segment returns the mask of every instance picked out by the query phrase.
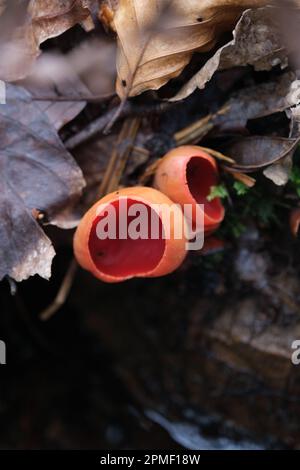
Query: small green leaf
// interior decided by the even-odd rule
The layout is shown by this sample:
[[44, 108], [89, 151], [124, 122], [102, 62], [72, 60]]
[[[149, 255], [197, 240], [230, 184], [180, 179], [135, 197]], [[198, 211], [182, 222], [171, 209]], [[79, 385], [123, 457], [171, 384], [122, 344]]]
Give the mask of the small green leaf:
[[227, 190], [224, 184], [220, 184], [220, 185], [211, 187], [210, 193], [207, 197], [207, 200], [210, 202], [216, 198], [226, 199], [229, 195]]
[[239, 181], [235, 181], [233, 185], [234, 188], [238, 196], [243, 196], [248, 193], [249, 189], [243, 182]]

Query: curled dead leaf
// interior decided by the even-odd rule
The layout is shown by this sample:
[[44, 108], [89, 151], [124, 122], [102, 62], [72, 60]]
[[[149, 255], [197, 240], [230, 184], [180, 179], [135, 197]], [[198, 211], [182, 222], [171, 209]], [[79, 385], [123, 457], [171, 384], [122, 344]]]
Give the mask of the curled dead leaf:
[[0, 280], [7, 274], [18, 282], [36, 273], [45, 278], [50, 278], [52, 259], [54, 255], [54, 249], [36, 219], [35, 214], [41, 214], [47, 222], [66, 228], [75, 225], [69, 219], [66, 209], [79, 198], [84, 182], [81, 171], [70, 154], [66, 151], [57, 134], [47, 117], [32, 99], [31, 95], [23, 88], [7, 84], [7, 104], [0, 106], [1, 125], [0, 130], [0, 183], [1, 187], [0, 202], [0, 214], [1, 218], [0, 235]]
[[228, 69], [234, 67], [250, 65], [254, 66], [255, 70], [269, 70], [276, 65], [281, 65], [282, 69], [287, 66], [287, 54], [282, 44], [281, 36], [276, 24], [273, 7], [264, 7], [259, 9], [248, 10], [244, 12], [233, 33], [233, 40], [218, 50], [215, 54], [203, 67], [179, 92], [176, 96], [171, 99], [174, 101], [181, 100], [187, 97], [198, 88], [203, 89], [210, 80], [216, 71]]
[[[54, 76], [52, 83], [40, 83], [34, 80], [34, 75], [19, 83], [32, 94], [34, 100], [36, 100], [37, 104], [44, 113], [46, 113], [50, 121], [58, 131], [59, 130], [78, 115], [83, 110], [86, 105], [86, 101], [78, 101], [70, 99], [70, 101], [57, 101], [62, 96], [69, 97], [71, 89], [74, 97], [82, 95], [89, 96], [91, 95], [89, 90], [70, 67], [68, 78], [62, 81], [56, 81]], [[40, 99], [46, 96], [50, 100]]]
[[300, 80], [296, 79], [292, 82], [289, 91], [287, 95], [286, 100], [290, 108], [287, 110], [287, 114], [291, 121], [290, 132], [290, 137], [296, 137], [300, 135]]
[[294, 150], [299, 140], [300, 139], [293, 139], [269, 136], [252, 136], [250, 137], [244, 137], [236, 139], [227, 147], [226, 151], [228, 155], [236, 161], [234, 168], [242, 172], [251, 172], [273, 164], [284, 158]]
[[248, 8], [261, 6], [265, 4], [266, 0], [207, 0], [203, 1], [195, 0], [119, 0], [115, 6], [113, 20], [109, 21], [116, 32], [118, 37], [118, 50], [117, 69], [118, 73], [117, 92], [121, 98], [137, 95], [149, 89], [158, 89], [172, 78], [178, 76], [190, 60], [195, 51], [207, 51], [213, 47], [220, 33], [231, 30], [243, 11]]
[[40, 53], [39, 45], [48, 39], [59, 35], [75, 25], [85, 21], [90, 17], [90, 6], [88, 0], [31, 0], [26, 2], [27, 9], [23, 10], [21, 17], [15, 15], [16, 7], [20, 3], [13, 0], [2, 0], [0, 12], [0, 28], [6, 31], [0, 35], [0, 53], [1, 57], [0, 70], [0, 79], [7, 81], [14, 81], [25, 77], [29, 72], [33, 63]]
[[[30, 75], [26, 78], [26, 82], [32, 83], [32, 87], [36, 88], [34, 92], [36, 97], [42, 88], [48, 89], [55, 86], [62, 90], [65, 89], [63, 95], [75, 96], [82, 93], [86, 95], [88, 90], [94, 95], [104, 95], [113, 94], [114, 90], [115, 72], [115, 61], [116, 49], [114, 41], [101, 38], [88, 39], [82, 42], [67, 53], [49, 52], [44, 52], [35, 62]], [[79, 83], [80, 80], [89, 89], [84, 92], [83, 88]]]
[[293, 164], [293, 152], [291, 152], [281, 160], [264, 169], [263, 173], [265, 177], [269, 179], [278, 186], [283, 186], [287, 184], [289, 180], [290, 174]]
[[291, 90], [295, 81], [295, 74], [292, 72], [286, 72], [275, 80], [269, 81], [244, 88], [237, 92], [229, 99], [224, 107], [224, 112], [216, 114], [213, 120], [216, 127], [223, 131], [242, 129], [246, 127], [247, 123], [250, 119], [255, 119], [271, 115], [279, 112], [283, 112], [296, 104], [297, 100], [296, 96], [290, 96]]

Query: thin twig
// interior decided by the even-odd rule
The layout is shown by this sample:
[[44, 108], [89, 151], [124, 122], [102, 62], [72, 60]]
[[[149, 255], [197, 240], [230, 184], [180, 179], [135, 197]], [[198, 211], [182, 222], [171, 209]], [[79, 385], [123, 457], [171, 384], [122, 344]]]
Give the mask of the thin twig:
[[57, 295], [54, 300], [46, 309], [41, 312], [40, 317], [41, 321], [46, 321], [50, 319], [53, 315], [53, 314], [57, 312], [62, 305], [64, 305], [65, 301], [68, 296], [73, 284], [74, 279], [77, 272], [78, 266], [77, 261], [73, 258], [68, 269], [61, 285]]
[[97, 102], [104, 102], [108, 101], [116, 96], [115, 92], [110, 94], [92, 95], [60, 95], [56, 96], [50, 95], [42, 95], [32, 96], [33, 101], [39, 101], [62, 102]]
[[[66, 148], [70, 150], [84, 143], [99, 133], [103, 131], [114, 115], [118, 107], [114, 107], [100, 117], [90, 123], [82, 130], [75, 135], [65, 141]], [[118, 117], [118, 119], [125, 118], [132, 116], [141, 116], [149, 114], [157, 114], [162, 113], [179, 104], [178, 103], [162, 102], [155, 102], [148, 105], [140, 105], [134, 104], [130, 101], [127, 101], [122, 109], [121, 113]]]
[[116, 144], [113, 148], [103, 179], [102, 179], [98, 193], [98, 197], [101, 197], [108, 192], [109, 188], [110, 182], [116, 169], [117, 163], [118, 163], [119, 149], [120, 144], [126, 139], [128, 132], [128, 120], [126, 120], [123, 125], [119, 134]]
[[[81, 131], [75, 135], [65, 141], [66, 148], [70, 150], [84, 143], [99, 133], [103, 131], [108, 122], [110, 121], [113, 116], [115, 112], [116, 108], [113, 108], [107, 112], [100, 117], [93, 121], [89, 124]], [[128, 110], [124, 109], [124, 116]]]
[[210, 114], [199, 120], [175, 133], [174, 136], [176, 143], [178, 146], [187, 144], [191, 144], [196, 143], [209, 133], [208, 132], [214, 128], [214, 124], [212, 122], [212, 117], [214, 117]]
[[228, 167], [227, 165], [222, 165], [222, 169], [226, 172], [232, 175], [236, 180], [241, 182], [245, 184], [247, 187], [252, 188], [256, 183], [256, 179], [246, 174], [233, 169], [232, 167]]
[[[122, 141], [123, 149], [119, 148], [118, 155], [119, 153], [118, 164], [113, 173], [108, 185], [107, 189], [107, 193], [117, 189], [123, 173], [125, 169], [128, 159], [132, 151], [133, 147], [141, 121], [141, 117], [137, 117], [126, 120], [126, 128], [124, 122], [124, 126], [126, 130], [126, 136], [123, 143]], [[125, 143], [125, 147], [123, 144]]]
[[139, 184], [144, 185], [155, 173], [161, 161], [161, 159], [159, 159], [157, 160], [148, 166], [140, 177], [139, 180]]
[[113, 191], [117, 189], [130, 154], [131, 154], [132, 150], [137, 134], [142, 119], [136, 117], [136, 118], [127, 119], [124, 123], [118, 137], [116, 144], [113, 149], [109, 163], [99, 189], [99, 197], [101, 197], [105, 194]]
[[218, 116], [226, 114], [231, 106], [227, 104], [224, 106], [214, 114], [209, 114], [193, 123], [178, 131], [173, 135], [177, 145], [195, 144], [199, 142], [203, 138], [215, 127], [215, 120]]
[[231, 158], [217, 151], [210, 148], [199, 146], [200, 149], [206, 152], [217, 159], [222, 160], [220, 161], [225, 161], [231, 164], [235, 164], [237, 162]]
[[111, 119], [104, 129], [104, 134], [108, 134], [121, 115], [125, 107], [132, 87], [137, 73], [138, 68], [144, 55], [146, 49], [149, 43], [150, 37], [145, 42], [145, 43], [140, 53], [138, 58], [133, 72], [127, 85], [127, 88], [126, 93]]
[[103, 131], [104, 135], [108, 135], [111, 129], [118, 120], [122, 115], [124, 113], [124, 109], [126, 105], [127, 101], [127, 98], [122, 100], [117, 108], [116, 108], [114, 113], [112, 117], [105, 127]]

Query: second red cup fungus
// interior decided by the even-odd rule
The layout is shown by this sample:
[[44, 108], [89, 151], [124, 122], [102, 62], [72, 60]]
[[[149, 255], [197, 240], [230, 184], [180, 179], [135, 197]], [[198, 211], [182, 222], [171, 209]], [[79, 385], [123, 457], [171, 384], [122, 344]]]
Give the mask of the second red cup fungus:
[[[182, 146], [172, 150], [165, 155], [159, 165], [155, 175], [154, 186], [175, 202], [181, 205], [190, 204], [194, 205], [199, 204], [204, 205], [204, 229], [205, 233], [211, 233], [218, 228], [224, 217], [225, 211], [220, 199], [216, 198], [210, 201], [207, 198], [212, 187], [218, 184], [218, 169], [214, 158], [209, 155], [196, 146]], [[196, 213], [194, 209], [193, 218]]]

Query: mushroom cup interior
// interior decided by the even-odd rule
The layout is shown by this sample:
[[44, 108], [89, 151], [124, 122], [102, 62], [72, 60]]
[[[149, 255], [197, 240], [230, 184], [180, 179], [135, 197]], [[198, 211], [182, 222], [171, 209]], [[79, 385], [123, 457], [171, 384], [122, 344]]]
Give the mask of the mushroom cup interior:
[[[90, 232], [88, 245], [91, 258], [96, 267], [101, 273], [117, 278], [128, 278], [149, 273], [155, 269], [161, 260], [164, 254], [166, 241], [163, 236], [163, 228], [161, 220], [153, 208], [147, 203], [135, 200], [127, 197], [124, 205], [124, 197], [121, 201], [117, 200], [106, 205], [95, 219]], [[143, 216], [141, 217], [139, 212], [133, 215], [129, 211], [134, 209], [134, 204], [139, 204], [142, 209]], [[158, 228], [156, 238], [151, 235], [151, 229], [154, 223], [153, 220], [157, 221], [154, 228]], [[133, 234], [138, 232], [143, 236], [134, 240]], [[98, 234], [103, 232], [107, 233], [105, 239], [101, 239]], [[120, 236], [120, 223], [123, 231], [125, 226], [125, 232]]]
[[208, 201], [207, 197], [210, 193], [211, 187], [218, 184], [218, 175], [214, 168], [208, 160], [194, 156], [189, 160], [186, 169], [186, 177], [189, 190], [195, 201], [199, 204], [203, 204], [207, 216], [214, 220], [219, 220], [222, 208], [222, 204], [218, 198], [213, 199], [212, 201]]

